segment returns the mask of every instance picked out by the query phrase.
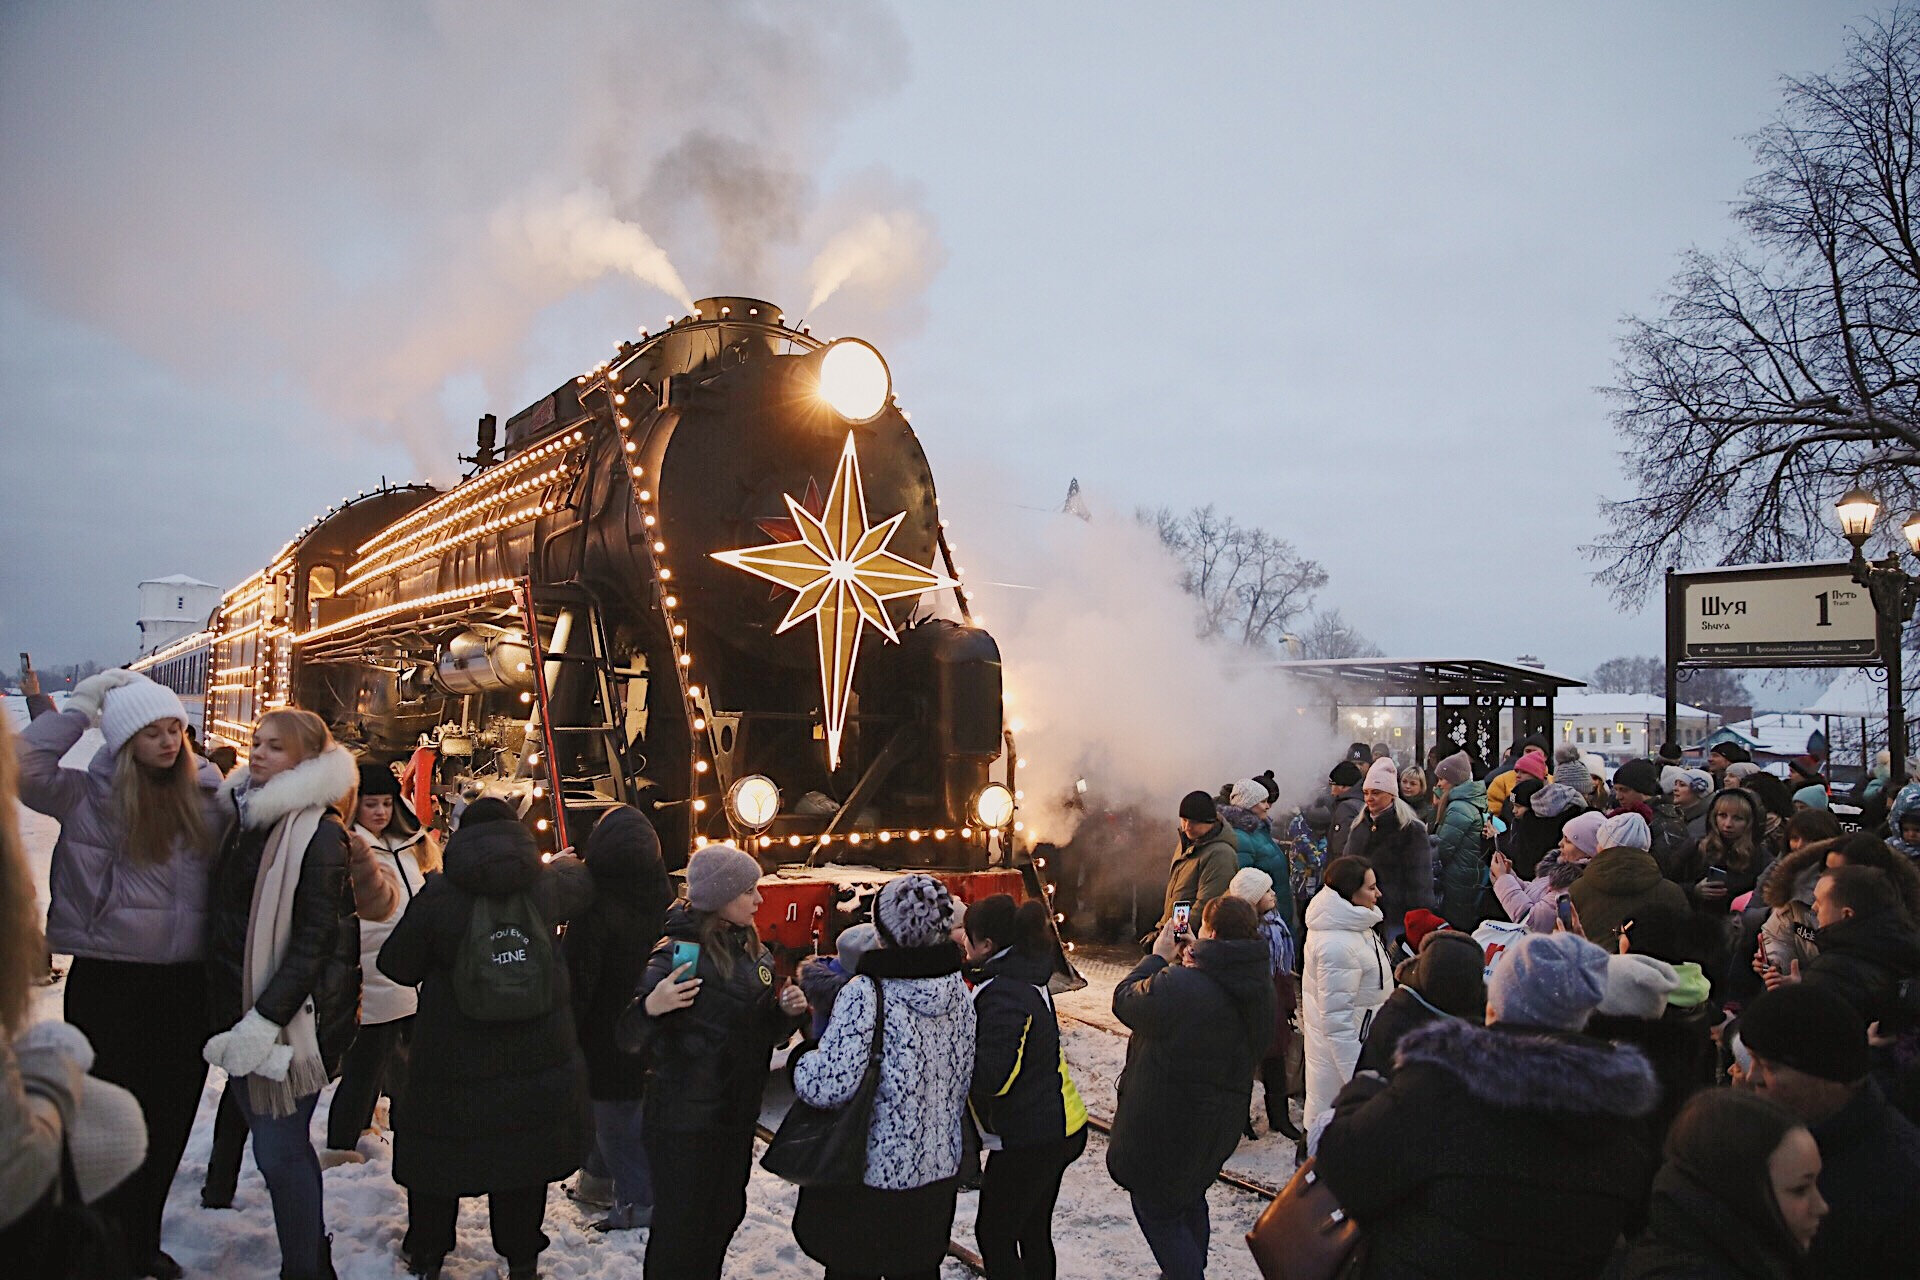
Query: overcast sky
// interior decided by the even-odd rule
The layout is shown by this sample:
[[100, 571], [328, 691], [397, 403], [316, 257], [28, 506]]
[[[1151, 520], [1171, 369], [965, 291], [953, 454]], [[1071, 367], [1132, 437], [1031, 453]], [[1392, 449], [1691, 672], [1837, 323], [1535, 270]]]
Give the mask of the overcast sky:
[[[809, 257], [871, 204], [902, 228], [912, 262], [819, 308], [816, 331], [858, 331], [882, 343], [950, 504], [974, 516], [1056, 505], [1076, 475], [1100, 517], [1206, 502], [1287, 537], [1332, 574], [1324, 597], [1391, 654], [1534, 655], [1569, 673], [1660, 644], [1657, 610], [1621, 615], [1593, 585], [1578, 547], [1599, 532], [1598, 499], [1623, 487], [1603, 398], [1623, 314], [1653, 307], [1685, 247], [1718, 245], [1752, 161], [1743, 138], [1777, 109], [1780, 77], [1832, 68], [1859, 7], [1821, 2], [1452, 5], [877, 4], [747, 6], [619, 6], [567, 29], [504, 6], [347, 6], [328, 19], [244, 6], [8, 6], [0, 28], [0, 357], [7, 486], [0, 513], [0, 654], [28, 648], [47, 661], [130, 656], [138, 580], [179, 571], [229, 585], [337, 498], [470, 446], [474, 413], [510, 413], [677, 306], [658, 287], [538, 258], [538, 201], [591, 187], [658, 241], [695, 295], [779, 289], [797, 312]], [[691, 137], [743, 137], [791, 160], [798, 185], [749, 197], [778, 262], [718, 244], [716, 205], [692, 206], [673, 189]], [[535, 249], [502, 265], [501, 227], [522, 215]]]

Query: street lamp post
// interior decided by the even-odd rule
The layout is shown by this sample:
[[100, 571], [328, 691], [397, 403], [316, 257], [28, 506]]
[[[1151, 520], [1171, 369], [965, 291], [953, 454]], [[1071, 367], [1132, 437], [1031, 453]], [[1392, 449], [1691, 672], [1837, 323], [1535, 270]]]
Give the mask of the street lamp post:
[[[1920, 599], [1920, 580], [1901, 569], [1897, 553], [1891, 553], [1881, 562], [1869, 562], [1863, 548], [1873, 530], [1881, 505], [1876, 497], [1858, 487], [1844, 495], [1835, 506], [1843, 533], [1854, 547], [1850, 566], [1854, 581], [1867, 590], [1876, 615], [1879, 647], [1887, 669], [1889, 750], [1892, 784], [1897, 788], [1906, 775], [1906, 735], [1903, 676], [1904, 629]], [[1914, 513], [1901, 528], [1912, 553], [1920, 559], [1920, 513]]]

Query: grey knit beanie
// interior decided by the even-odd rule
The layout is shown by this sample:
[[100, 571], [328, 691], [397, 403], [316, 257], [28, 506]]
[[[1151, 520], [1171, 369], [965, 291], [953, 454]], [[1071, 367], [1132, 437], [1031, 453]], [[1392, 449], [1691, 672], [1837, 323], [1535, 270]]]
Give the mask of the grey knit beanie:
[[761, 869], [757, 861], [733, 845], [715, 842], [696, 850], [687, 864], [686, 874], [688, 903], [696, 910], [715, 911], [755, 887], [761, 877]]
[[1592, 791], [1593, 778], [1583, 761], [1576, 759], [1562, 761], [1556, 765], [1551, 779], [1554, 783], [1572, 787], [1584, 797]]
[[1439, 761], [1435, 767], [1436, 780], [1444, 782], [1451, 786], [1459, 786], [1465, 784], [1471, 777], [1472, 767], [1470, 757], [1462, 750]]
[[1497, 960], [1489, 980], [1487, 1006], [1491, 1021], [1505, 1024], [1572, 1031], [1580, 1031], [1607, 994], [1609, 970], [1607, 952], [1592, 943], [1572, 933], [1528, 934], [1506, 949]]

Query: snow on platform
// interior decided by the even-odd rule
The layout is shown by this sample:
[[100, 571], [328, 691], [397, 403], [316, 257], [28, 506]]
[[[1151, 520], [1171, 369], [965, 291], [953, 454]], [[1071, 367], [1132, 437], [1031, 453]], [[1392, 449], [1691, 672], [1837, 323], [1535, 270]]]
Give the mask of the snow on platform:
[[[218, 1276], [225, 1280], [268, 1280], [278, 1274], [278, 1252], [265, 1185], [248, 1154], [232, 1209], [207, 1210], [198, 1203], [224, 1074], [211, 1070], [195, 1125], [168, 1203], [161, 1242], [191, 1276]], [[1066, 1176], [1053, 1223], [1061, 1280], [1108, 1280], [1156, 1275], [1156, 1267], [1132, 1217], [1127, 1195], [1106, 1175], [1106, 1140], [1097, 1133]], [[404, 1275], [399, 1252], [406, 1226], [405, 1192], [391, 1180], [391, 1150], [384, 1136], [362, 1139], [367, 1162], [330, 1168], [324, 1173], [326, 1223], [333, 1236], [335, 1266], [342, 1280], [393, 1280]], [[1110, 1013], [1111, 991], [1132, 965], [1119, 953], [1074, 956], [1089, 986], [1059, 998], [1066, 1051], [1075, 1079], [1091, 1111], [1110, 1117], [1126, 1047], [1125, 1030]], [[600, 1233], [589, 1228], [597, 1214], [571, 1202], [558, 1184], [550, 1189], [544, 1229], [553, 1242], [541, 1257], [541, 1274], [551, 1280], [611, 1280], [641, 1274], [647, 1231]], [[729, 1250], [726, 1275], [768, 1280], [816, 1280], [822, 1269], [800, 1252], [790, 1231], [797, 1190], [755, 1167], [748, 1188], [748, 1213]], [[1243, 1238], [1265, 1204], [1260, 1197], [1217, 1183], [1209, 1194], [1213, 1231], [1208, 1274], [1218, 1280], [1258, 1280]], [[445, 1262], [447, 1280], [491, 1280], [505, 1275], [505, 1263], [490, 1249], [484, 1200], [463, 1200], [454, 1251]], [[1281, 1185], [1292, 1172], [1292, 1143], [1264, 1132], [1256, 1143], [1242, 1143], [1228, 1169], [1268, 1184]], [[22, 832], [44, 911], [46, 875], [58, 824], [22, 807]], [[977, 1250], [973, 1229], [978, 1193], [961, 1194], [952, 1238]], [[782, 1073], [775, 1072], [762, 1119], [775, 1128], [790, 1099]], [[64, 987], [60, 984], [36, 990], [35, 1018], [59, 1018]], [[100, 744], [96, 730], [79, 742], [65, 762], [82, 768]], [[333, 1090], [328, 1087], [315, 1114], [313, 1132], [320, 1146]], [[950, 1257], [942, 1271], [943, 1280], [961, 1280], [972, 1272]], [[26, 721], [23, 699], [9, 697], [6, 709], [17, 727]], [[849, 879], [875, 873], [847, 867]]]

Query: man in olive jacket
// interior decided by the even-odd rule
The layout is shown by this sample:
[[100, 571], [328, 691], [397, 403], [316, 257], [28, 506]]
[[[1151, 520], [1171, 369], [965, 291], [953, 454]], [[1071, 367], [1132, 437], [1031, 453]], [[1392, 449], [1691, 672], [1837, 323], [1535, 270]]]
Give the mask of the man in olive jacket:
[[1171, 863], [1162, 914], [1156, 925], [1156, 932], [1167, 923], [1177, 902], [1190, 902], [1195, 921], [1207, 901], [1225, 896], [1239, 867], [1237, 843], [1233, 831], [1221, 821], [1213, 798], [1207, 792], [1193, 791], [1182, 800], [1179, 810], [1180, 843]]

